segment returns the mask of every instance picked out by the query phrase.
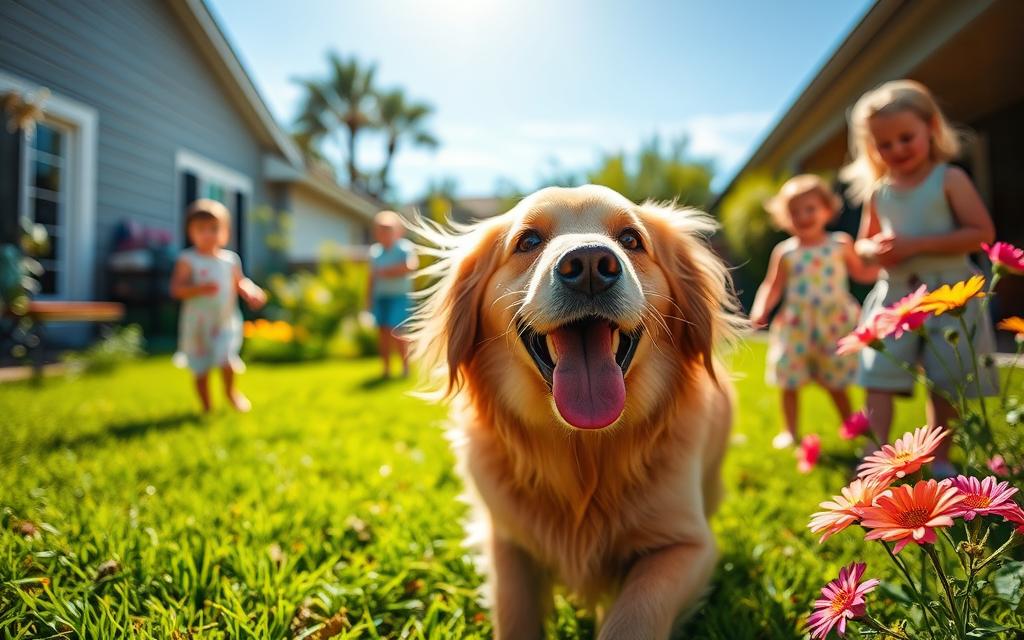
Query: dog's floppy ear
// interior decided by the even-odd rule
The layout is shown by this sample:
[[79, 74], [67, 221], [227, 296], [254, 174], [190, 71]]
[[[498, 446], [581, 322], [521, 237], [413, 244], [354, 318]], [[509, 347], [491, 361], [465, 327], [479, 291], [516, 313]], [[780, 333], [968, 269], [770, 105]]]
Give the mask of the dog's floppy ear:
[[715, 376], [713, 351], [717, 343], [733, 338], [739, 325], [738, 317], [734, 313], [737, 308], [728, 270], [722, 261], [710, 248], [708, 239], [718, 226], [708, 215], [700, 211], [648, 201], [639, 206], [639, 214], [651, 232], [654, 257], [662, 268], [668, 281], [674, 306], [665, 319], [671, 328], [674, 343], [688, 361], [701, 361], [711, 376]]
[[420, 272], [428, 277], [438, 278], [437, 282], [423, 293], [424, 301], [413, 316], [410, 336], [413, 343], [413, 357], [421, 363], [424, 380], [433, 396], [449, 396], [460, 389], [464, 380], [463, 370], [474, 354], [480, 333], [480, 309], [486, 283], [497, 266], [505, 225], [500, 219], [490, 219], [453, 233], [421, 220], [415, 231], [436, 247], [424, 251], [437, 257], [437, 261]]

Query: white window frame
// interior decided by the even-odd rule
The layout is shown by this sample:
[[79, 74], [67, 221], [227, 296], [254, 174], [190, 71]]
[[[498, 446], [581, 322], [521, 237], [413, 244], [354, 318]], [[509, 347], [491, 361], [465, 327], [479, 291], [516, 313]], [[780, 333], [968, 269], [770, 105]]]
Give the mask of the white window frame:
[[[68, 181], [61, 223], [62, 231], [60, 255], [55, 258], [62, 263], [57, 284], [58, 295], [48, 297], [75, 300], [87, 300], [94, 296], [95, 281], [96, 225], [96, 194], [98, 113], [95, 108], [69, 98], [50, 89], [51, 93], [42, 105], [43, 115], [41, 120], [63, 130], [68, 149], [61, 179]], [[0, 70], [0, 93], [14, 91], [22, 95], [37, 95], [43, 86]], [[26, 207], [27, 194], [22, 193], [20, 206]], [[24, 172], [27, 155], [23, 155], [21, 171]], [[6, 114], [0, 114], [4, 121], [1, 125], [6, 126]], [[22, 172], [21, 178], [23, 186], [27, 179]]]
[[[197, 178], [197, 192], [202, 196], [204, 185], [208, 182], [214, 182], [234, 191], [242, 192], [245, 196], [246, 208], [252, 209], [253, 181], [249, 176], [218, 163], [188, 149], [179, 149], [175, 155], [175, 189], [178, 217], [179, 221], [184, 210], [190, 203], [182, 202], [183, 196], [181, 192], [181, 178], [185, 172], [192, 172]], [[174, 229], [176, 246], [185, 246], [182, 225], [178, 224]], [[244, 246], [249, 247], [251, 232], [248, 224], [244, 224]], [[249, 211], [233, 212], [237, 216], [245, 216]], [[233, 220], [232, 225], [242, 224], [241, 220]], [[228, 208], [233, 209], [234, 203], [228, 203]]]

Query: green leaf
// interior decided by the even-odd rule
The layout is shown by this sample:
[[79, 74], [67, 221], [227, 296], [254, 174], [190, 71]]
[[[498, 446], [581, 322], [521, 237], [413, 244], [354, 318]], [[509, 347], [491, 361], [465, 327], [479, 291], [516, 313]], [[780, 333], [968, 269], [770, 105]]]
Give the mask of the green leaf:
[[1024, 561], [1012, 561], [1004, 564], [993, 574], [992, 581], [997, 595], [1003, 600], [1016, 609], [1024, 595]]

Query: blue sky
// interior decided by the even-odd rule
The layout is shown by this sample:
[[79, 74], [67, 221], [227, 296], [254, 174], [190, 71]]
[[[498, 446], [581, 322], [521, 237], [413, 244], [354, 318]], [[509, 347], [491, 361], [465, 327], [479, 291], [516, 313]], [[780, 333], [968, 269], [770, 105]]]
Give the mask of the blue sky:
[[[555, 166], [565, 169], [591, 168], [603, 153], [634, 149], [655, 133], [666, 139], [688, 135], [692, 153], [715, 161], [717, 186], [723, 185], [871, 3], [867, 0], [799, 0], [781, 3], [712, 1], [611, 2], [607, 0], [299, 0], [288, 3], [267, 3], [254, 11], [252, 0], [207, 0], [280, 123], [291, 124], [302, 92], [292, 79], [327, 74], [325, 52], [330, 49], [377, 64], [381, 87], [402, 86], [409, 96], [431, 103], [436, 111], [430, 125], [443, 144], [436, 152], [401, 150], [393, 173], [403, 199], [418, 197], [432, 178], [454, 177], [461, 196], [490, 195], [502, 178], [529, 190]], [[368, 140], [357, 150], [361, 166], [378, 166], [384, 154], [378, 140]]]

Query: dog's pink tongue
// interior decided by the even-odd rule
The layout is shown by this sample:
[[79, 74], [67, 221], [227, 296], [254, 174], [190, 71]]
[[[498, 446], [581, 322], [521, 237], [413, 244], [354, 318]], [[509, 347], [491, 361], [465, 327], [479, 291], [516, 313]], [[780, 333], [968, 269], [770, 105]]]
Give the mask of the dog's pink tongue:
[[625, 400], [625, 390], [622, 370], [616, 362], [611, 348], [612, 328], [607, 322], [595, 321], [555, 330], [551, 335], [557, 354], [557, 362], [553, 374], [553, 394], [556, 406], [562, 418], [572, 426], [582, 429], [600, 429], [614, 422], [622, 413]]

